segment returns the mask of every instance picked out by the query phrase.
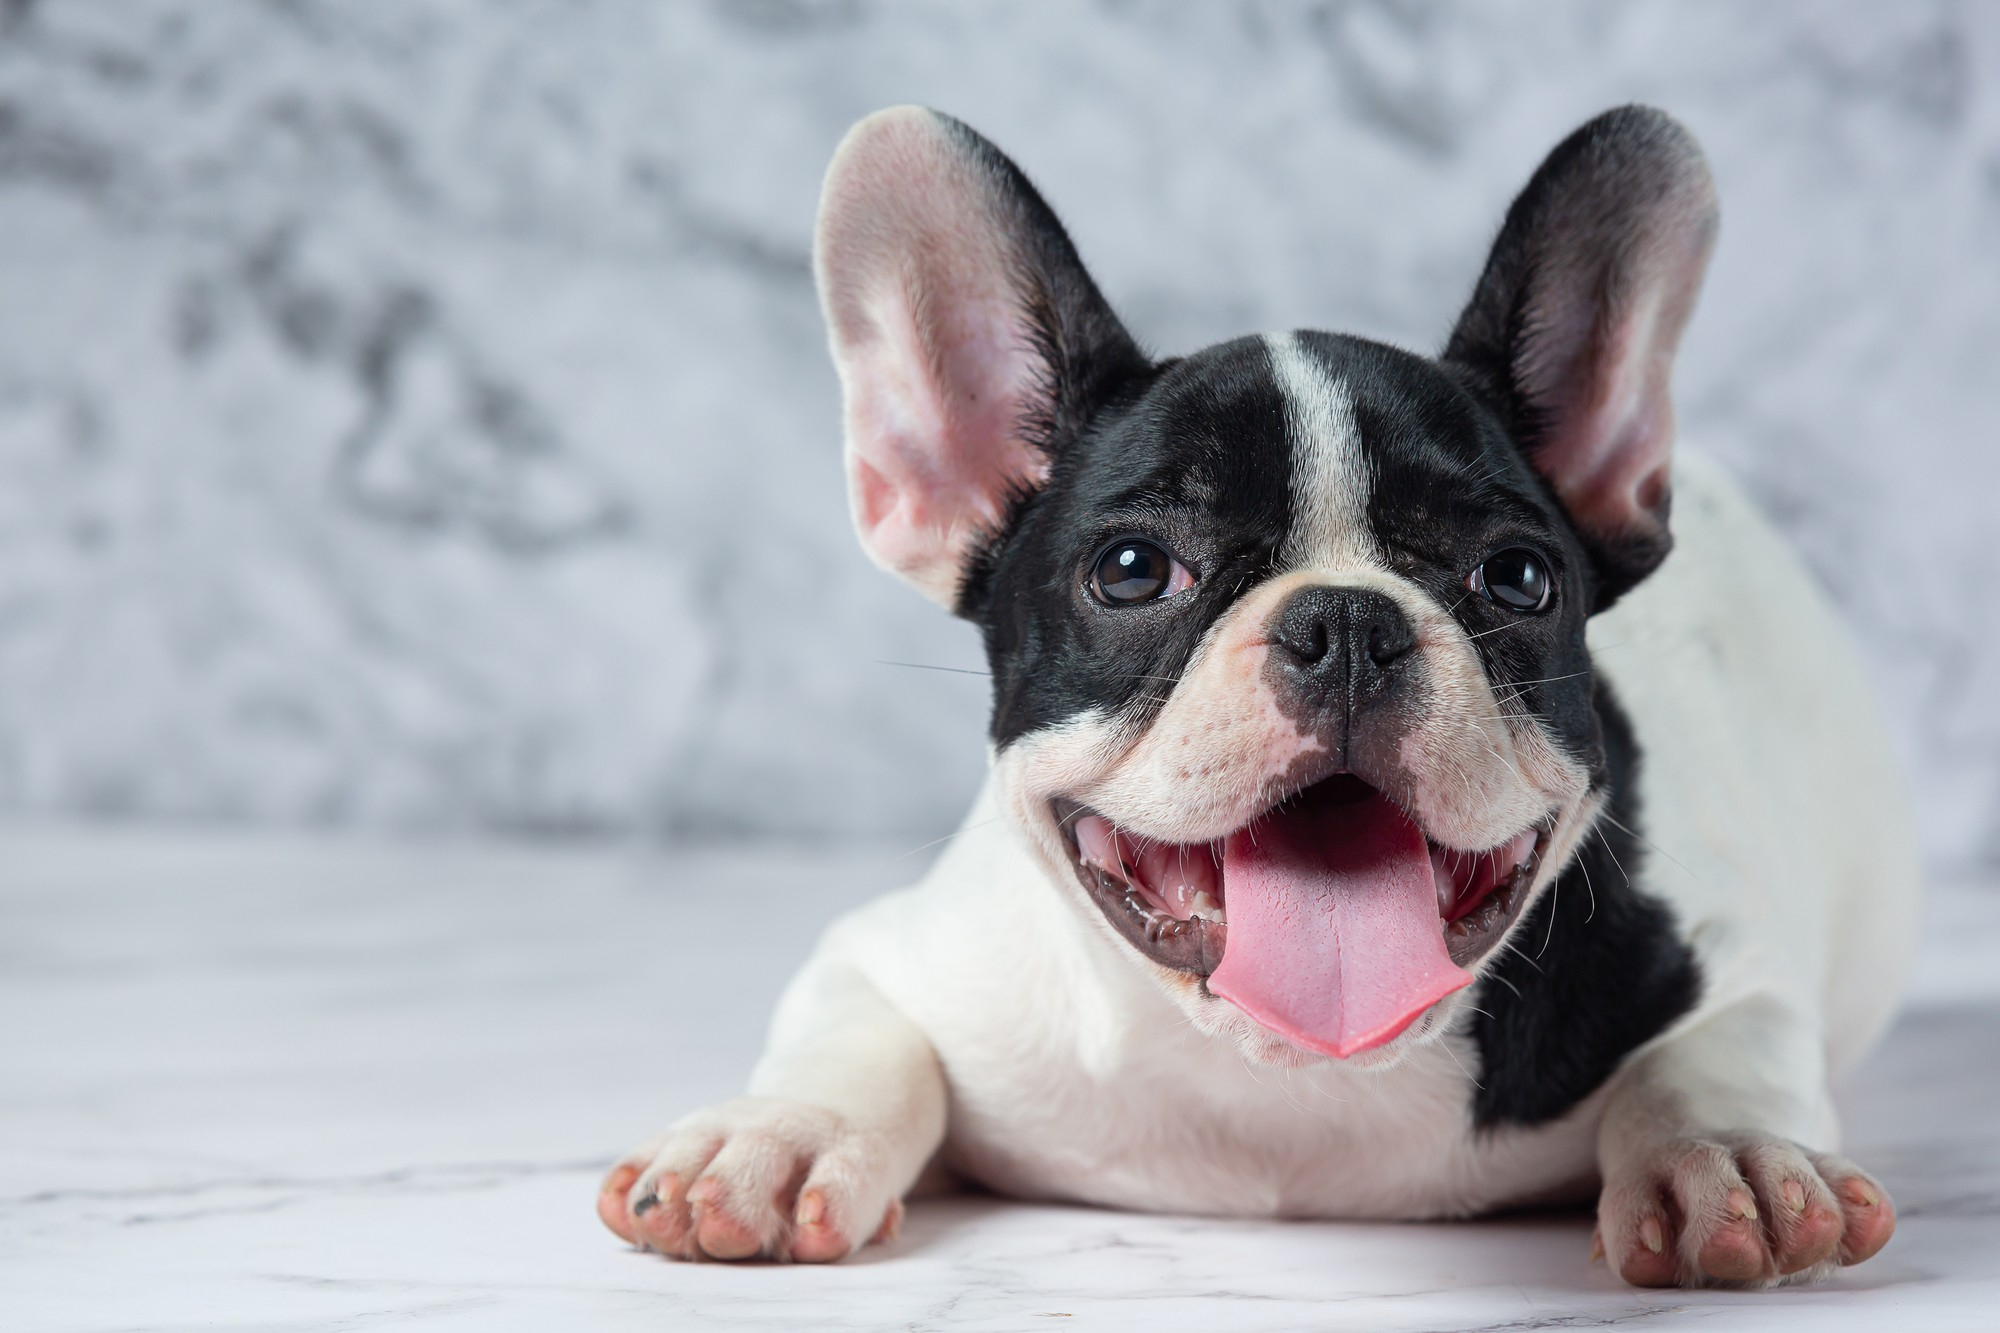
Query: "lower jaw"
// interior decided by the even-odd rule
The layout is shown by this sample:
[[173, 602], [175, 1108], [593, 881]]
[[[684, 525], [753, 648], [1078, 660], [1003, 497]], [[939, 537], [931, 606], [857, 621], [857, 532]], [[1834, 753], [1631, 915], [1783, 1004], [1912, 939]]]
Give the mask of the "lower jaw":
[[[1221, 963], [1227, 943], [1227, 921], [1177, 917], [1148, 902], [1139, 890], [1096, 866], [1083, 863], [1070, 836], [1063, 833], [1070, 863], [1087, 893], [1114, 929], [1144, 956], [1162, 967], [1204, 979]], [[1493, 949], [1517, 918], [1549, 844], [1552, 831], [1543, 828], [1521, 872], [1494, 889], [1469, 910], [1449, 921], [1440, 918], [1440, 929], [1452, 963], [1469, 971]], [[1059, 830], [1067, 830], [1084, 806], [1060, 799], [1051, 805]]]
[[1183, 920], [1146, 903], [1136, 889], [1113, 878], [1107, 871], [1079, 862], [1073, 853], [1071, 859], [1093, 900], [1113, 927], [1144, 955], [1164, 967], [1205, 978], [1221, 963], [1227, 939], [1227, 924], [1198, 917]]

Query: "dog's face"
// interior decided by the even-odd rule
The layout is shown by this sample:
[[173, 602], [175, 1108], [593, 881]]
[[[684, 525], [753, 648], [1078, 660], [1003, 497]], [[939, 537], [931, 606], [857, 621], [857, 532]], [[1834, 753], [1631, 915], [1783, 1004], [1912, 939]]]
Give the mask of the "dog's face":
[[[1172, 986], [1200, 1024], [1230, 1026], [1261, 1051], [1271, 1030], [1297, 1045], [1346, 1056], [1395, 1036], [1490, 953], [1584, 820], [1599, 749], [1583, 635], [1590, 594], [1587, 560], [1568, 522], [1492, 412], [1432, 363], [1371, 343], [1313, 333], [1227, 343], [1166, 368], [1079, 444], [982, 565], [977, 591], [996, 680], [995, 739], [1004, 795], [1051, 862]], [[1332, 838], [1373, 848], [1356, 864], [1335, 861], [1318, 845]]]
[[1602, 749], [1584, 624], [1665, 556], [1670, 413], [1666, 375], [1713, 236], [1713, 198], [1697, 149], [1670, 119], [1635, 108], [1607, 114], [1556, 149], [1515, 205], [1471, 303], [1440, 360], [1320, 332], [1246, 338], [1158, 364], [1143, 357], [1103, 302], [1052, 215], [1010, 163], [961, 124], [907, 108], [874, 116], [851, 133], [829, 176], [815, 259], [848, 401], [849, 471], [858, 527], [871, 554], [983, 627], [996, 685], [992, 733], [1001, 799], [1081, 913], [1122, 942], [1205, 1030], [1234, 1036], [1255, 1057], [1287, 1063], [1326, 1054], [1381, 1062], [1446, 1028], [1458, 997], [1588, 831], [1601, 806]]

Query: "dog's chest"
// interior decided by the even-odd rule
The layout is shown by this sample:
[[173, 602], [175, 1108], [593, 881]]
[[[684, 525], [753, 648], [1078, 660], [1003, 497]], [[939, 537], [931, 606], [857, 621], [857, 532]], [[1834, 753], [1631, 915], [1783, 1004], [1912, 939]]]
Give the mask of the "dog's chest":
[[1153, 1210], [1231, 1215], [1347, 1218], [1453, 1216], [1585, 1190], [1593, 1179], [1594, 1114], [1588, 1105], [1556, 1125], [1529, 1131], [1477, 1132], [1471, 1122], [1470, 1049], [1430, 1045], [1394, 1069], [1379, 1071], [1253, 1066], [1220, 1045], [1171, 1029], [1152, 1041], [1127, 1035], [1118, 1049], [1091, 1049], [1092, 1032], [1043, 1030], [1027, 1079], [1018, 1042], [1031, 1034], [1016, 1027], [1012, 1043], [940, 1048], [954, 1098], [945, 1159], [953, 1168], [1003, 1192]]
[[968, 829], [926, 888], [877, 903], [848, 923], [843, 945], [932, 1042], [952, 1097], [944, 1158], [953, 1169], [1001, 1192], [1152, 1210], [1247, 1216], [1402, 1217], [1460, 1215], [1586, 1189], [1593, 1178], [1594, 1102], [1538, 1130], [1477, 1130], [1472, 1120], [1476, 1054], [1462, 1038], [1420, 1047], [1393, 1069], [1367, 1070], [1324, 1063], [1296, 1070], [1251, 1063], [1232, 1044], [1197, 1033], [1159, 987], [1085, 927], [976, 809]]

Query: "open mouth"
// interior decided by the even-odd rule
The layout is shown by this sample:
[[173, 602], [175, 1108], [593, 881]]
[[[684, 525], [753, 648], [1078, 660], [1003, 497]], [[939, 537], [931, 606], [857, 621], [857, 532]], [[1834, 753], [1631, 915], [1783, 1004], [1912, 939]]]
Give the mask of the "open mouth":
[[1229, 835], [1208, 843], [1168, 843], [1134, 835], [1077, 802], [1059, 799], [1052, 805], [1087, 890], [1119, 932], [1156, 963], [1203, 977], [1206, 988], [1296, 1044], [1342, 1058], [1391, 1041], [1431, 1004], [1472, 982], [1465, 969], [1486, 954], [1517, 917], [1548, 843], [1554, 820], [1546, 818], [1490, 848], [1472, 853], [1437, 845], [1388, 797], [1356, 776], [1341, 773], [1295, 794]]

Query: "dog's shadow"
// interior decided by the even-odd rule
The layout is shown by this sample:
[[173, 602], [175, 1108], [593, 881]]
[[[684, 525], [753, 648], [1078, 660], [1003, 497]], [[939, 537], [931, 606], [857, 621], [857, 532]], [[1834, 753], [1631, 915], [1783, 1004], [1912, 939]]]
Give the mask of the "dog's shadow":
[[[1218, 1218], [1194, 1215], [1137, 1213], [1073, 1202], [1012, 1198], [969, 1184], [911, 1199], [900, 1235], [892, 1243], [871, 1246], [844, 1261], [850, 1264], [886, 1264], [947, 1251], [970, 1253], [982, 1250], [981, 1232], [1018, 1239], [1021, 1221], [1031, 1215], [1041, 1221], [1058, 1246], [1074, 1251], [1200, 1248], [1213, 1236], [1274, 1231], [1323, 1233], [1331, 1249], [1359, 1233], [1405, 1232], [1411, 1246], [1505, 1251], [1491, 1266], [1513, 1280], [1530, 1276], [1520, 1265], [1524, 1246], [1547, 1254], [1547, 1264], [1532, 1266], [1537, 1280], [1553, 1281], [1566, 1270], [1584, 1270], [1593, 1220], [1590, 1208], [1582, 1204], [1519, 1210], [1483, 1218], [1446, 1222], [1384, 1222]], [[1579, 1289], [1600, 1287], [1606, 1284], [1578, 1282]]]
[[[1889, 1253], [1859, 1268], [1842, 1270], [1825, 1285], [1759, 1293], [1720, 1291], [1640, 1291], [1627, 1286], [1604, 1263], [1587, 1259], [1593, 1221], [1591, 1208], [1581, 1205], [1528, 1209], [1458, 1222], [1275, 1221], [1132, 1213], [1080, 1204], [1019, 1200], [969, 1186], [912, 1199], [900, 1234], [888, 1243], [870, 1245], [840, 1261], [842, 1269], [871, 1269], [923, 1262], [970, 1262], [983, 1272], [1012, 1270], [1029, 1285], [1053, 1249], [1064, 1254], [1089, 1253], [1103, 1262], [1093, 1273], [1106, 1296], [1144, 1285], [1156, 1295], [1154, 1269], [1131, 1270], [1115, 1256], [1153, 1255], [1173, 1262], [1179, 1251], [1207, 1252], [1219, 1238], [1283, 1229], [1296, 1235], [1317, 1233], [1329, 1256], [1337, 1256], [1364, 1234], [1377, 1242], [1384, 1234], [1401, 1234], [1412, 1256], [1445, 1256], [1453, 1277], [1439, 1288], [1529, 1290], [1554, 1299], [1628, 1298], [1640, 1309], [1669, 1298], [1675, 1306], [1783, 1297], [1826, 1290], [1879, 1291], [1928, 1285], [1942, 1276]], [[1228, 1279], [1237, 1296], [1284, 1298], [1276, 1291], [1260, 1291], [1260, 1278], [1276, 1274], [1269, 1266], [1248, 1264]], [[1220, 1294], [1188, 1291], [1189, 1299]], [[779, 1266], [754, 1260], [745, 1267]]]
[[[1604, 1262], [1589, 1259], [1594, 1218], [1591, 1206], [1582, 1204], [1522, 1209], [1464, 1221], [1428, 1222], [1259, 1221], [1129, 1213], [1086, 1205], [1018, 1200], [969, 1187], [912, 1200], [900, 1236], [892, 1243], [869, 1246], [843, 1262], [864, 1267], [980, 1253], [988, 1247], [981, 1233], [988, 1233], [1025, 1268], [1033, 1263], [1014, 1246], [1022, 1216], [1031, 1212], [1047, 1224], [1048, 1233], [1034, 1249], [1055, 1245], [1098, 1253], [1143, 1249], [1206, 1248], [1207, 1240], [1222, 1233], [1275, 1228], [1321, 1233], [1329, 1255], [1337, 1254], [1360, 1234], [1403, 1233], [1412, 1253], [1447, 1254], [1457, 1275], [1451, 1286], [1533, 1289], [1557, 1298], [1625, 1296], [1644, 1303], [1670, 1297], [1676, 1302], [1744, 1299], [1746, 1292], [1641, 1291], [1628, 1286]], [[1939, 1274], [1899, 1259], [1892, 1251], [1861, 1267], [1840, 1270], [1828, 1283], [1850, 1292], [1890, 1290], [1933, 1283]], [[1785, 1292], [1824, 1291], [1825, 1285], [1751, 1294], [1782, 1300]], [[1121, 1279], [1114, 1262], [1103, 1270], [1103, 1280], [1114, 1289]], [[1245, 1270], [1239, 1279], [1254, 1288], [1259, 1273]]]

